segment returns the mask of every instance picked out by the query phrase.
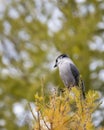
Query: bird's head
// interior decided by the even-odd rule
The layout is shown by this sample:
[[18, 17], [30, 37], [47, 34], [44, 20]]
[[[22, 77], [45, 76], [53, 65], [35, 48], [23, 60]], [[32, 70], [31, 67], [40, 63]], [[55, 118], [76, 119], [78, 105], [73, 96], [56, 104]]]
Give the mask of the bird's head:
[[62, 54], [60, 55], [56, 58], [56, 61], [54, 67], [56, 67], [62, 62], [63, 62], [64, 59], [69, 57], [65, 54]]

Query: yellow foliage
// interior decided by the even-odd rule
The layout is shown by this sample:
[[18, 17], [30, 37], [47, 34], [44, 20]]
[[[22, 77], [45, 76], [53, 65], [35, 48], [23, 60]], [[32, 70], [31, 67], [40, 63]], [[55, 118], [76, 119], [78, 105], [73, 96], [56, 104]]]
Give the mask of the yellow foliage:
[[70, 93], [66, 88], [65, 91], [63, 93], [59, 94], [55, 91], [52, 95], [49, 96], [49, 99], [46, 103], [45, 98], [43, 93], [40, 97], [37, 93], [35, 96], [35, 104], [37, 107], [37, 115], [35, 118], [34, 130], [95, 130], [94, 126], [92, 122], [92, 113], [95, 111], [99, 104], [97, 101], [97, 100], [99, 97], [98, 93], [95, 91], [89, 91], [87, 95], [86, 93], [86, 98], [85, 100], [81, 98], [80, 90], [79, 90], [75, 87], [73, 87], [70, 91]]

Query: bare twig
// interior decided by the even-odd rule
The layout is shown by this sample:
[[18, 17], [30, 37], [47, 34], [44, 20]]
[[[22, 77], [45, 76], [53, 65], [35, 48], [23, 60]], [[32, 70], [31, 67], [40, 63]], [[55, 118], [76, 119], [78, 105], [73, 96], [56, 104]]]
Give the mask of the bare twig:
[[33, 117], [36, 121], [37, 121], [37, 120], [34, 114], [31, 106], [29, 102], [28, 101], [28, 105]]
[[44, 123], [48, 130], [51, 130], [48, 126], [45, 120], [44, 119], [44, 118], [41, 112], [40, 112], [42, 119]]
[[39, 126], [39, 130], [41, 130], [40, 120], [39, 111], [37, 112], [38, 114], [38, 120]]

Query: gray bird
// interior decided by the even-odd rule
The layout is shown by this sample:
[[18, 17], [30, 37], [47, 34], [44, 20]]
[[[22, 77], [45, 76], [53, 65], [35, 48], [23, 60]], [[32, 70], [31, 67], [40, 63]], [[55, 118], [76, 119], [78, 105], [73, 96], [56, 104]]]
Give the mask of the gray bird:
[[[65, 86], [69, 89], [74, 86], [79, 86], [79, 82], [80, 74], [77, 68], [71, 59], [65, 54], [62, 54], [56, 58], [56, 62], [54, 66], [54, 67], [58, 67], [59, 69], [59, 73], [62, 80]], [[81, 83], [82, 87], [82, 94], [85, 99], [85, 93], [84, 90], [85, 92], [83, 80]]]

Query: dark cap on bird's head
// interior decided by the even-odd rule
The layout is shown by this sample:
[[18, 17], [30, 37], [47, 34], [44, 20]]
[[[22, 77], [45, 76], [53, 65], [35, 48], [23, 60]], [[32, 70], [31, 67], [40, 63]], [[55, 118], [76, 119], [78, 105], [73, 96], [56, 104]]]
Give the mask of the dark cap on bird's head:
[[59, 58], [60, 59], [64, 59], [62, 58], [69, 57], [65, 54], [63, 54], [59, 55], [56, 59], [56, 61], [54, 67], [54, 68], [57, 67], [58, 63]]
[[68, 57], [66, 54], [62, 54], [58, 56], [57, 59], [61, 58]]

